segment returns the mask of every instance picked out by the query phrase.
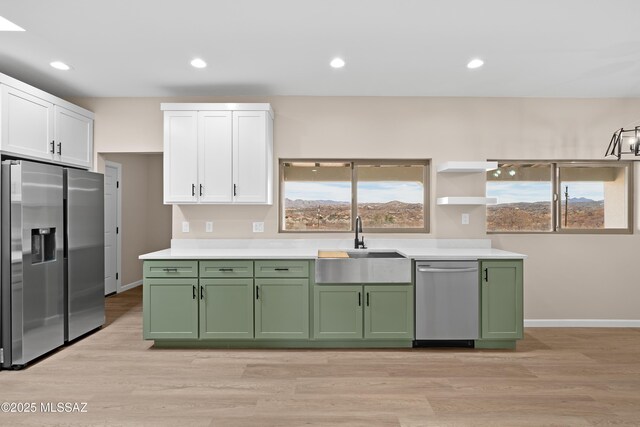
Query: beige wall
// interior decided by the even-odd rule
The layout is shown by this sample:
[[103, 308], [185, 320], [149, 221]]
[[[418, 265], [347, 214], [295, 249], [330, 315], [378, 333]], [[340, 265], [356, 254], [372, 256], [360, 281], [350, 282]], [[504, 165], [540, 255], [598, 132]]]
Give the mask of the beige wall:
[[[640, 99], [445, 98], [405, 97], [272, 97], [266, 98], [191, 97], [187, 98], [84, 98], [72, 100], [96, 113], [95, 140], [96, 152], [162, 152], [162, 117], [160, 102], [271, 102], [276, 115], [274, 131], [275, 166], [278, 158], [432, 158], [434, 165], [450, 160], [518, 159], [601, 159], [613, 131], [621, 126], [636, 125], [640, 115]], [[640, 240], [637, 235], [599, 236], [505, 235], [491, 236], [495, 247], [527, 254], [529, 258], [525, 264], [525, 317], [529, 319], [640, 319], [640, 288], [634, 271]], [[277, 234], [277, 204], [270, 206], [173, 206], [173, 238], [299, 238], [302, 234]], [[484, 195], [484, 182], [481, 174], [436, 174], [433, 166], [431, 193], [431, 234], [397, 235], [403, 237], [486, 238], [484, 207], [434, 206], [436, 196]], [[250, 231], [252, 221], [265, 221], [265, 233], [255, 234]], [[180, 225], [183, 220], [190, 220], [192, 233], [182, 233]], [[470, 225], [460, 226], [460, 213], [470, 213]], [[207, 219], [214, 222], [214, 233], [204, 233], [204, 223]], [[324, 237], [345, 237], [349, 234], [331, 234]]]
[[104, 160], [115, 162], [122, 165], [122, 179], [120, 183], [122, 204], [121, 210], [122, 218], [120, 229], [122, 241], [121, 268], [121, 284], [125, 286], [142, 279], [142, 262], [138, 260], [138, 256], [145, 253], [170, 247], [171, 231], [171, 207], [163, 205], [162, 196], [162, 187], [156, 184], [162, 182], [162, 154], [138, 154], [134, 153], [118, 154], [111, 153], [99, 155], [98, 170], [104, 172]]

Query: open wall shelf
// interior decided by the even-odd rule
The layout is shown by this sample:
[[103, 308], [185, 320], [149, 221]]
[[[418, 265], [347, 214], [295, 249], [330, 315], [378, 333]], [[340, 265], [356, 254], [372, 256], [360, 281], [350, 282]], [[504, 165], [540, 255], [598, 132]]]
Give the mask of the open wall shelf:
[[492, 205], [497, 204], [497, 198], [491, 197], [438, 197], [437, 200], [437, 205]]
[[445, 162], [437, 166], [437, 173], [466, 173], [485, 172], [493, 169], [497, 169], [497, 162], [481, 161], [451, 161], [449, 162]]

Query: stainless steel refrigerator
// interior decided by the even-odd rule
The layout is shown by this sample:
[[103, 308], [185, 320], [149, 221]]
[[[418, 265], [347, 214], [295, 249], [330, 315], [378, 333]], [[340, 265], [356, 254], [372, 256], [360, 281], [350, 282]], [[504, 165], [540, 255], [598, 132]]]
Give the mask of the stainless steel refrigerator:
[[3, 368], [19, 368], [82, 334], [99, 327], [104, 323], [104, 248], [103, 191], [101, 175], [69, 169], [66, 173], [62, 167], [12, 159], [2, 163], [1, 208], [1, 275], [0, 298], [2, 322], [2, 350], [0, 354]]

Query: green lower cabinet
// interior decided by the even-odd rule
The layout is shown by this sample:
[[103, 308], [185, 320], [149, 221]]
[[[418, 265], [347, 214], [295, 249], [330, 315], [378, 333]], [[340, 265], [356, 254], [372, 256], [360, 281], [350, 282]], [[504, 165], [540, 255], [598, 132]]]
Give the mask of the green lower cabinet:
[[145, 279], [143, 286], [143, 333], [144, 339], [198, 339], [198, 307], [199, 301], [197, 293], [198, 279]]
[[255, 278], [255, 339], [309, 339], [309, 279], [265, 279]]
[[363, 289], [362, 285], [314, 285], [314, 338], [319, 339], [363, 339], [363, 309], [362, 305]]
[[391, 285], [343, 285], [314, 285], [314, 338], [320, 340], [348, 339], [353, 340], [413, 340], [414, 335], [413, 302], [413, 286], [409, 284]]
[[481, 261], [481, 328], [481, 339], [492, 340], [500, 339], [511, 340], [523, 339], [523, 276], [521, 260], [493, 260], [489, 261]]
[[252, 339], [254, 335], [254, 323], [253, 312], [254, 296], [253, 279], [200, 279], [200, 339]]
[[364, 313], [364, 339], [414, 339], [414, 323], [413, 314], [414, 310], [413, 289], [412, 285], [364, 285], [365, 308]]

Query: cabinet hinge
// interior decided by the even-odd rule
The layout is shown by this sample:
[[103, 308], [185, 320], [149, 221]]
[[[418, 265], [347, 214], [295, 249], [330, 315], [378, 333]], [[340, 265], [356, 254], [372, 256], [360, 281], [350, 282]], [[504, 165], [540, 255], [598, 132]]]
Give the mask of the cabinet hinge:
[[119, 277], [119, 273], [116, 273], [116, 279], [117, 281]]

